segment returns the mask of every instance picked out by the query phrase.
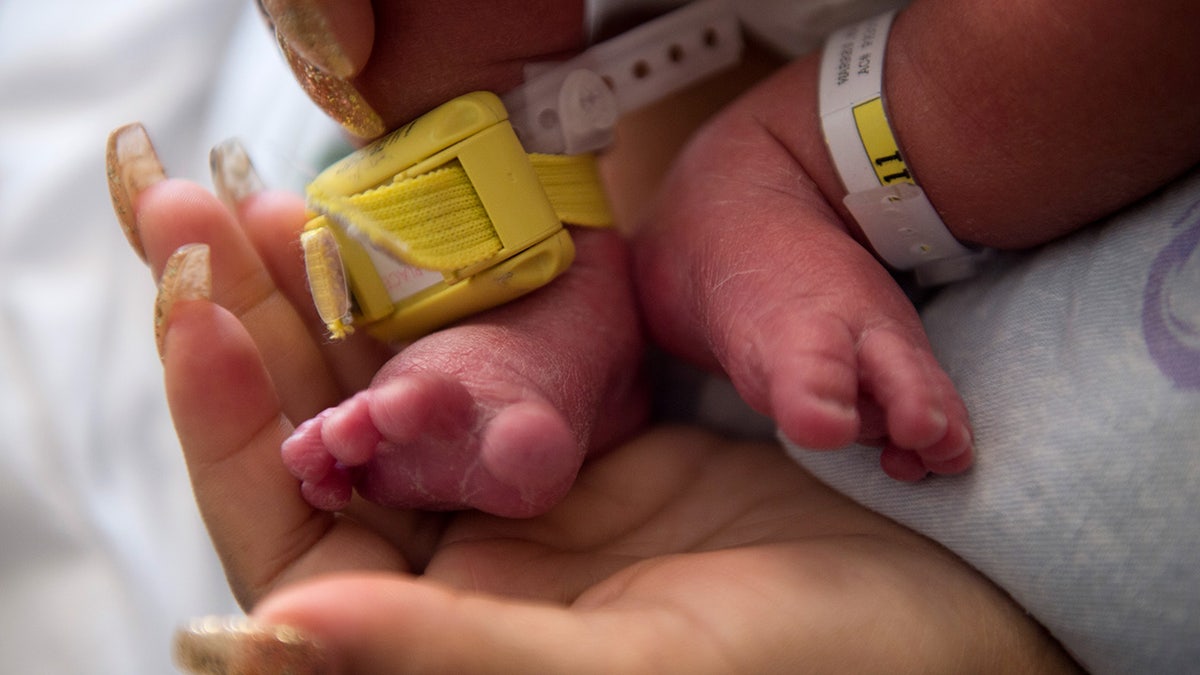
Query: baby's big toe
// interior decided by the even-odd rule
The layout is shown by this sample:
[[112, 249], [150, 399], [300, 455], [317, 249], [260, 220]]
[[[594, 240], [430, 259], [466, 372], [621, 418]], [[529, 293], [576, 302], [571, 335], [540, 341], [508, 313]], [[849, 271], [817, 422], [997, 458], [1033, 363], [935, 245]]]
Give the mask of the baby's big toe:
[[778, 421], [781, 432], [790, 441], [802, 447], [817, 450], [838, 449], [847, 446], [857, 438], [860, 425], [860, 419], [856, 406], [848, 402], [811, 395], [807, 392], [795, 392], [778, 396], [772, 406], [778, 412]]
[[573, 482], [583, 460], [583, 451], [564, 418], [547, 403], [523, 402], [506, 407], [488, 425], [481, 443], [480, 457], [483, 467], [498, 484], [491, 491], [480, 494], [490, 503], [480, 505], [486, 510], [511, 516], [534, 515], [543, 512], [562, 498]]
[[858, 376], [853, 335], [843, 321], [826, 313], [792, 313], [789, 317], [774, 323], [773, 327], [752, 333], [748, 339], [758, 343], [758, 358], [732, 360], [729, 365], [731, 374], [744, 392], [750, 392], [749, 401], [754, 402], [754, 381], [768, 382], [769, 411], [784, 435], [799, 446], [811, 449], [835, 449], [847, 446], [858, 437], [862, 425], [858, 406]]

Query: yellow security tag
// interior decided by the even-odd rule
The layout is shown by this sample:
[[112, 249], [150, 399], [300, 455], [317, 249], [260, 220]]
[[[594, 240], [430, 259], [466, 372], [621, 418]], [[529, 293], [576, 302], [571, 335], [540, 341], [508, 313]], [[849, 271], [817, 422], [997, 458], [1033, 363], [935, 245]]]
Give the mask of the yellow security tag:
[[319, 312], [335, 339], [361, 326], [380, 340], [412, 340], [449, 323], [519, 297], [550, 282], [572, 263], [575, 248], [561, 221], [590, 226], [609, 226], [611, 219], [592, 155], [528, 155], [510, 126], [504, 106], [494, 94], [477, 92], [452, 100], [329, 167], [307, 186], [307, 202], [312, 215], [302, 238], [310, 289]]

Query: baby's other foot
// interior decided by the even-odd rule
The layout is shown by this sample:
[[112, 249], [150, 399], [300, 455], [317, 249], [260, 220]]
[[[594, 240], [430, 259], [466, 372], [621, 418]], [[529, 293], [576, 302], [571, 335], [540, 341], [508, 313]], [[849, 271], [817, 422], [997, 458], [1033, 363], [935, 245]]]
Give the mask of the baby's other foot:
[[972, 463], [972, 439], [966, 409], [950, 380], [935, 360], [914, 307], [880, 263], [851, 236], [818, 187], [795, 160], [777, 128], [769, 132], [763, 122], [777, 116], [794, 125], [796, 107], [787, 98], [796, 87], [784, 78], [754, 91], [730, 107], [699, 134], [679, 158], [650, 215], [634, 236], [637, 282], [651, 332], [668, 350], [726, 372], [749, 404], [775, 420], [783, 436], [809, 449], [838, 449], [855, 441], [882, 446], [881, 465], [888, 474], [900, 480], [916, 480], [931, 472], [957, 474]]
[[841, 448], [853, 442], [882, 445], [881, 464], [887, 474], [901, 480], [919, 480], [929, 472], [958, 473], [971, 465], [971, 439], [966, 409], [950, 381], [933, 356], [913, 312], [900, 303], [903, 297], [888, 279], [875, 279], [862, 268], [856, 283], [828, 288], [825, 281], [845, 275], [855, 264], [876, 265], [871, 260], [830, 259], [824, 274], [811, 279], [788, 275], [774, 280], [753, 275], [729, 282], [711, 297], [719, 304], [711, 317], [720, 336], [713, 344], [726, 371], [750, 403], [775, 419], [781, 433], [799, 446], [817, 450]]
[[398, 354], [381, 370], [370, 387], [298, 427], [282, 448], [284, 464], [302, 483], [302, 493], [313, 506], [331, 511], [346, 507], [354, 490], [368, 500], [388, 507], [432, 509], [475, 508], [507, 517], [533, 516], [546, 510], [566, 494], [587, 454], [623, 438], [644, 421], [646, 402], [640, 379], [641, 337], [633, 307], [624, 248], [613, 233], [581, 232], [576, 234], [577, 261], [565, 275], [537, 293], [421, 339]]

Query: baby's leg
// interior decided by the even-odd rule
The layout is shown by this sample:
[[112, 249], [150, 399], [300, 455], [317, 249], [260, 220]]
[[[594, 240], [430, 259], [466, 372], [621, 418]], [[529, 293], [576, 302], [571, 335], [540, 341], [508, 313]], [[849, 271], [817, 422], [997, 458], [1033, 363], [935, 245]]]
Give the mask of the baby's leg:
[[[643, 297], [662, 308], [662, 298], [680, 297], [686, 302], [668, 313], [648, 313], [656, 334], [682, 350], [724, 367], [756, 406], [775, 415], [785, 433], [804, 446], [831, 447], [856, 436], [886, 438], [885, 465], [894, 476], [963, 468], [969, 461], [970, 434], [960, 401], [931, 357], [915, 315], [876, 265], [845, 234], [837, 217], [844, 192], [824, 146], [818, 114], [817, 57], [813, 54], [792, 63], [741, 101], [697, 143], [676, 174], [655, 222], [640, 244]], [[1146, 13], [1130, 5], [1096, 9], [1093, 2], [1054, 3], [1055, 21], [1046, 21], [1048, 4], [995, 2], [912, 2], [897, 16], [888, 39], [883, 79], [889, 122], [911, 168], [952, 233], [969, 243], [998, 248], [1029, 248], [1067, 234], [1148, 195], [1200, 161], [1200, 88], [1171, 86], [1194, 75], [1200, 43], [1184, 36], [1197, 22], [1197, 4], [1180, 2], [1169, 11]], [[1065, 66], [1046, 70], [1048, 60]]]
[[779, 117], [782, 106], [788, 124], [814, 113], [786, 98], [797, 86], [792, 75], [782, 74], [736, 102], [706, 127], [681, 155], [651, 213], [634, 238], [637, 282], [652, 335], [669, 349], [727, 373], [749, 404], [774, 418], [783, 434], [799, 445], [815, 449], [839, 448], [855, 441], [882, 445], [883, 469], [896, 478], [915, 480], [930, 471], [952, 473], [964, 470], [972, 460], [972, 440], [966, 410], [953, 385], [934, 359], [914, 307], [874, 256], [856, 241], [787, 146], [797, 139], [784, 139], [763, 121]]
[[615, 442], [642, 423], [647, 409], [638, 379], [642, 344], [623, 245], [612, 232], [576, 231], [577, 261], [561, 278], [530, 296], [421, 339], [399, 353], [380, 371], [369, 388], [299, 427], [283, 448], [284, 462], [303, 483], [303, 494], [317, 507], [339, 510], [348, 503], [352, 487], [370, 501], [388, 506], [450, 509], [471, 507], [506, 516], [532, 516], [550, 507], [567, 492], [587, 452]]
[[[612, 233], [578, 232], [576, 263], [563, 277], [533, 295], [427, 337], [402, 350], [377, 376], [371, 387], [301, 426], [283, 449], [284, 458], [312, 503], [333, 510], [347, 504], [353, 487], [371, 501], [398, 507], [445, 508], [473, 507], [509, 516], [533, 515], [553, 504], [568, 489], [587, 451], [613, 443], [643, 420], [645, 404], [636, 385], [641, 346], [625, 252]], [[409, 0], [387, 3], [300, 3], [278, 0], [266, 3], [302, 85], [336, 119], [359, 135], [373, 135], [397, 126], [458, 95], [481, 89], [503, 92], [520, 83], [524, 62], [557, 59], [583, 46], [583, 2], [561, 0], [429, 3]], [[319, 10], [324, 20], [313, 22], [312, 10]]]

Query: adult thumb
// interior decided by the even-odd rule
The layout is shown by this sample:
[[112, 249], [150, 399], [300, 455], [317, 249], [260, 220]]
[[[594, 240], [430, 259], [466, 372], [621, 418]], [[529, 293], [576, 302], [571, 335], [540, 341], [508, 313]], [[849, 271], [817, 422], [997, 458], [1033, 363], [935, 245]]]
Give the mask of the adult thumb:
[[335, 673], [359, 675], [442, 672], [498, 673], [532, 672], [612, 673], [646, 670], [663, 646], [650, 636], [662, 634], [613, 611], [575, 611], [564, 605], [461, 591], [430, 581], [400, 574], [360, 573], [325, 577], [292, 585], [264, 599], [246, 622], [182, 633], [176, 644], [178, 665], [199, 673]]

